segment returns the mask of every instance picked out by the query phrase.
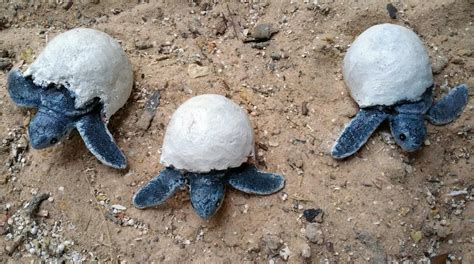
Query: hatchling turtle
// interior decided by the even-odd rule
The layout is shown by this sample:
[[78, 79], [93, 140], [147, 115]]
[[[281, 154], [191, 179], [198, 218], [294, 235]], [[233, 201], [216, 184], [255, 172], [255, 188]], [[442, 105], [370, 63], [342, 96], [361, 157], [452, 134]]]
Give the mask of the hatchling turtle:
[[192, 206], [200, 217], [208, 219], [217, 211], [221, 204], [225, 194], [225, 186], [229, 185], [236, 189], [246, 193], [264, 195], [275, 193], [283, 188], [285, 181], [283, 176], [258, 170], [255, 166], [247, 163], [248, 158], [254, 155], [254, 144], [252, 126], [247, 116], [239, 106], [223, 96], [212, 94], [206, 94], [191, 98], [181, 105], [172, 116], [165, 133], [161, 157], [161, 163], [166, 167], [160, 173], [137, 191], [133, 198], [133, 203], [136, 207], [141, 209], [158, 205], [163, 203], [169, 198], [182, 186], [189, 186]]
[[397, 143], [404, 151], [411, 152], [417, 150], [423, 143], [426, 136], [425, 118], [434, 125], [441, 125], [449, 123], [459, 116], [467, 103], [468, 97], [468, 89], [466, 85], [460, 85], [453, 89], [439, 101], [433, 103], [433, 77], [428, 54], [422, 42], [414, 32], [402, 26], [391, 24], [381, 24], [369, 28], [356, 38], [344, 58], [343, 71], [344, 80], [353, 99], [358, 103], [360, 110], [357, 114], [344, 129], [332, 148], [331, 153], [334, 158], [340, 159], [350, 156], [363, 146], [374, 131], [383, 121], [388, 119], [392, 135]]
[[115, 142], [106, 125], [109, 119], [118, 109], [124, 105], [130, 95], [133, 83], [132, 66], [118, 42], [105, 33], [93, 29], [77, 28], [60, 34], [50, 41], [38, 57], [23, 74], [17, 69], [12, 69], [8, 76], [8, 91], [13, 101], [20, 106], [38, 108], [37, 112], [29, 124], [28, 130], [31, 146], [36, 149], [45, 148], [55, 144], [67, 135], [73, 128], [77, 129], [89, 151], [97, 157], [102, 163], [115, 168], [126, 168], [126, 158]]

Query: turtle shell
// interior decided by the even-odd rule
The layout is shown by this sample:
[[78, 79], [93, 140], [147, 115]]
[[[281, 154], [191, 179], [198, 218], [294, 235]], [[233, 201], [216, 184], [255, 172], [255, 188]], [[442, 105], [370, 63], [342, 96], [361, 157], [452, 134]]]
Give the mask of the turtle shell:
[[165, 166], [196, 173], [207, 172], [214, 170], [222, 170], [237, 167], [248, 160], [249, 156], [254, 156], [254, 143], [252, 127], [247, 115], [237, 104], [221, 95], [206, 94], [191, 98], [181, 105], [172, 116], [166, 131], [162, 148], [161, 163]]
[[51, 84], [62, 85], [72, 92], [75, 97], [75, 108], [82, 108], [95, 98], [99, 98], [103, 105], [102, 111], [106, 120], [125, 104], [131, 92], [133, 84], [133, 74], [131, 65], [119, 43], [114, 39], [105, 33], [97, 30], [84, 28], [76, 28], [58, 35], [50, 41], [38, 57], [29, 67], [24, 76], [31, 76], [35, 84], [45, 87]]
[[423, 94], [433, 83], [433, 79], [430, 61], [426, 50], [422, 42], [414, 32], [402, 26], [391, 24], [379, 24], [371, 27], [358, 36], [346, 53], [343, 66], [343, 74], [346, 85], [351, 95], [361, 108], [379, 105], [389, 106], [406, 100], [412, 102], [420, 100]]

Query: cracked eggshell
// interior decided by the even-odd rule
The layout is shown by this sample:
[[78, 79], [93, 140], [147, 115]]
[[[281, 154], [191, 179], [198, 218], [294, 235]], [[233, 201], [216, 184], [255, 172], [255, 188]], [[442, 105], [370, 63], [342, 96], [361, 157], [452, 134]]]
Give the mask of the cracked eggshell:
[[380, 24], [369, 28], [357, 37], [345, 55], [343, 67], [343, 76], [350, 93], [361, 108], [378, 105], [392, 105], [402, 101], [416, 101], [420, 99], [425, 90], [433, 84], [433, 79], [430, 61], [426, 50], [422, 42], [414, 32], [402, 26], [391, 24]]
[[254, 147], [253, 130], [247, 115], [237, 104], [221, 95], [207, 94], [191, 98], [181, 105], [172, 116], [166, 131], [162, 148], [161, 163], [166, 166], [170, 166], [182, 170], [193, 172], [208, 172], [212, 170], [223, 170], [239, 166], [248, 160], [249, 156], [254, 156]]
[[96, 97], [100, 98], [103, 105], [103, 114], [107, 120], [120, 108], [125, 104], [131, 92], [133, 84], [133, 74], [131, 65], [125, 53], [118, 42], [107, 34], [93, 29], [77, 28], [58, 35], [50, 41], [38, 57], [25, 72], [25, 76], [31, 76], [35, 84], [45, 87], [51, 84], [62, 85], [74, 93], [76, 97], [75, 102], [75, 107], [80, 108]]

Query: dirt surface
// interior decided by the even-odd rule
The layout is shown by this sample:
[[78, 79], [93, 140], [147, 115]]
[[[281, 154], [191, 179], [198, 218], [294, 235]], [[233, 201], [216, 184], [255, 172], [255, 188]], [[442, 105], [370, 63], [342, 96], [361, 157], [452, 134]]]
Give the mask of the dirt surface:
[[[474, 2], [470, 0], [448, 1], [396, 1], [392, 4], [398, 11], [396, 20], [389, 17], [385, 1], [208, 1], [106, 1], [71, 1], [3, 1], [0, 7], [0, 42], [2, 71], [0, 75], [0, 128], [2, 170], [0, 176], [0, 263], [66, 260], [70, 262], [191, 263], [430, 263], [474, 263], [474, 205], [473, 201], [474, 101], [472, 97], [461, 117], [449, 125], [436, 127], [429, 124], [427, 141], [421, 150], [411, 154], [404, 153], [393, 143], [387, 126], [381, 127], [354, 157], [341, 161], [333, 160], [328, 152], [337, 135], [358, 109], [346, 91], [341, 72], [342, 59], [348, 47], [357, 35], [372, 25], [388, 22], [407, 26], [415, 30], [425, 43], [433, 61], [437, 96], [457, 84], [467, 82], [474, 87]], [[26, 128], [35, 111], [16, 107], [9, 98], [6, 89], [6, 74], [13, 65], [26, 69], [50, 39], [59, 33], [75, 27], [90, 27], [102, 30], [119, 40], [134, 66], [135, 86], [128, 103], [112, 118], [109, 127], [128, 158], [129, 168], [123, 171], [111, 169], [99, 163], [86, 149], [79, 135], [75, 132], [57, 146], [44, 150], [34, 150], [28, 147]], [[205, 93], [224, 94], [246, 109], [255, 128], [258, 167], [284, 174], [287, 180], [285, 189], [274, 195], [260, 198], [229, 189], [221, 210], [209, 221], [201, 220], [193, 211], [185, 189], [161, 206], [146, 210], [135, 209], [130, 202], [133, 193], [160, 170], [160, 148], [167, 123], [175, 109], [188, 98]], [[257, 23], [270, 23], [277, 31], [266, 44], [242, 41]], [[146, 128], [145, 103], [157, 89], [161, 91], [161, 100], [150, 127]], [[22, 205], [43, 193], [51, 194], [34, 212]], [[322, 208], [314, 223], [309, 223], [303, 215], [304, 210]], [[199, 69], [202, 76], [194, 79], [195, 69]]]

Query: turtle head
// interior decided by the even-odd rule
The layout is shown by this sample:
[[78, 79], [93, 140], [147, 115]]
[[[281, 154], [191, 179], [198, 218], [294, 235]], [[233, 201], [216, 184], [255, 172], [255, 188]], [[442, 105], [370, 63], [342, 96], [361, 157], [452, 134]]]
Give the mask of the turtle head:
[[67, 117], [57, 113], [50, 110], [40, 109], [29, 124], [28, 131], [31, 145], [35, 149], [40, 149], [48, 147], [53, 145], [60, 141], [72, 128], [70, 120]]
[[191, 203], [197, 214], [202, 218], [207, 220], [208, 219], [215, 214], [222, 204], [225, 195], [225, 191], [223, 179], [216, 173], [210, 172], [212, 173], [190, 173], [189, 177], [190, 195]]
[[419, 114], [406, 114], [400, 113], [396, 114], [390, 118], [390, 124], [391, 132], [396, 142], [403, 150], [408, 152], [412, 152], [420, 148], [423, 143], [426, 136], [426, 128], [423, 115]]

